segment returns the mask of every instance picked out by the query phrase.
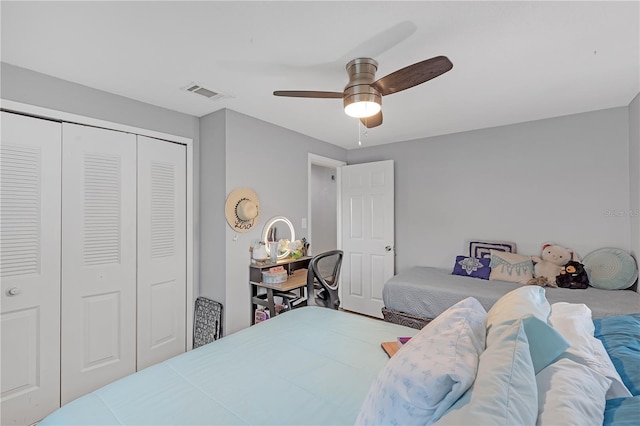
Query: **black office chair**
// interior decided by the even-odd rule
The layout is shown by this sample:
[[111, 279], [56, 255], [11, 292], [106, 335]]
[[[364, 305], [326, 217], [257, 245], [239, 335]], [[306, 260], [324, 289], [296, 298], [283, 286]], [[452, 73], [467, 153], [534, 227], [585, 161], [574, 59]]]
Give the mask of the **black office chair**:
[[333, 250], [314, 256], [309, 263], [307, 278], [307, 296], [308, 300], [314, 300], [316, 305], [326, 307], [337, 310], [340, 305], [338, 286], [343, 255], [343, 251], [339, 250]]

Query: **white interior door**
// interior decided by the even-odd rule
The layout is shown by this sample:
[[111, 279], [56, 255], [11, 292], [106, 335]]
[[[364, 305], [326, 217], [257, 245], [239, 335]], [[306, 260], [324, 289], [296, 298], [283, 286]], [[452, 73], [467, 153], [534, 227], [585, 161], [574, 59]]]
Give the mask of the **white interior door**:
[[394, 275], [394, 175], [393, 160], [385, 161], [346, 166], [341, 168], [342, 202], [342, 248], [344, 252], [341, 280], [341, 307], [346, 310], [357, 312], [382, 319], [382, 289], [385, 282]]
[[61, 127], [60, 123], [2, 112], [2, 128], [0, 150], [0, 187], [1, 213], [0, 240], [1, 247], [0, 275], [2, 282], [1, 311], [1, 424], [31, 424], [41, 419], [60, 405], [60, 334], [60, 273]]
[[62, 334], [61, 368], [62, 372], [61, 399], [63, 404], [112, 381], [135, 371], [136, 357], [136, 136], [132, 134], [65, 123], [63, 127], [62, 222]]
[[139, 370], [185, 351], [186, 345], [186, 146], [138, 136], [138, 337], [137, 366]]

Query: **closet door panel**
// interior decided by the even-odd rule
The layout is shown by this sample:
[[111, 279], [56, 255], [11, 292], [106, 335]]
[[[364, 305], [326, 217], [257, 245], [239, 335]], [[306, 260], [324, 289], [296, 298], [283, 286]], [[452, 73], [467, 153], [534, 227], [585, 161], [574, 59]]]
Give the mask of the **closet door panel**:
[[186, 345], [186, 146], [138, 136], [138, 357], [137, 366], [139, 370], [185, 351]]
[[63, 404], [121, 377], [135, 371], [136, 347], [136, 136], [126, 133], [65, 123], [63, 127], [63, 163], [62, 268], [62, 378], [61, 395]]
[[60, 123], [2, 112], [2, 127], [0, 149], [0, 275], [2, 286], [0, 321], [1, 325], [1, 425], [33, 424], [60, 406], [59, 354], [60, 350], [60, 220], [61, 127]]

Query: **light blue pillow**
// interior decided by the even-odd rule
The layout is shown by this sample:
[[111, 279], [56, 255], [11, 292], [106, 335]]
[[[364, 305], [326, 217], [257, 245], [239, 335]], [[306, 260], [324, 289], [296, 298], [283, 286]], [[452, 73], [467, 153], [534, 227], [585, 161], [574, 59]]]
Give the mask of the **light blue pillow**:
[[487, 345], [490, 345], [493, 340], [508, 326], [518, 319], [530, 314], [547, 323], [551, 311], [551, 307], [545, 296], [545, 291], [543, 287], [530, 285], [520, 287], [505, 294], [494, 304], [488, 312], [487, 323]]
[[534, 316], [526, 316], [522, 320], [528, 339], [530, 352], [534, 368], [536, 374], [556, 360], [570, 345], [568, 341], [556, 330], [552, 327]]
[[523, 286], [504, 295], [496, 302], [488, 312], [486, 344], [488, 348], [516, 321], [523, 321], [525, 332], [528, 336], [528, 340], [533, 343], [530, 348], [532, 360], [536, 374], [556, 359], [570, 346], [568, 341], [556, 330], [547, 323], [551, 311], [551, 307], [546, 298], [544, 288], [537, 286]]
[[477, 372], [478, 359], [485, 346], [486, 324], [486, 312], [480, 303], [474, 298], [467, 298], [450, 308], [428, 324], [392, 357], [373, 383], [356, 420], [356, 425], [385, 425], [389, 424], [416, 425], [430, 424], [441, 416], [472, 384]]
[[476, 379], [472, 386], [435, 424], [440, 425], [463, 425], [467, 424], [488, 425], [535, 425], [538, 412], [538, 396], [533, 363], [523, 320], [518, 320], [513, 323], [481, 354]]

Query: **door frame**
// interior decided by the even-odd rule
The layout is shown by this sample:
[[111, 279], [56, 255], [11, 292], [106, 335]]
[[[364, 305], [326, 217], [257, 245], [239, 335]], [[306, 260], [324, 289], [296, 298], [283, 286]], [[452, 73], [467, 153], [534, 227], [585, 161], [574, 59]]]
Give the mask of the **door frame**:
[[56, 110], [4, 99], [0, 99], [0, 106], [2, 110], [56, 121], [65, 122], [131, 133], [181, 144], [186, 146], [187, 153], [186, 200], [186, 240], [186, 284], [187, 290], [186, 299], [187, 303], [186, 316], [186, 349], [190, 351], [193, 347], [193, 315], [195, 298], [198, 294], [194, 287], [194, 279], [199, 268], [199, 259], [193, 257], [197, 249], [195, 245], [200, 240], [195, 233], [194, 224], [198, 212], [194, 208], [194, 203], [199, 203], [199, 195], [194, 194], [194, 154], [193, 139], [109, 121]]
[[337, 201], [336, 208], [336, 234], [337, 249], [342, 249], [341, 233], [342, 229], [341, 218], [341, 167], [348, 164], [344, 161], [333, 159], [309, 152], [308, 155], [308, 183], [307, 192], [308, 196], [307, 211], [307, 226], [310, 243], [313, 241], [312, 230], [312, 192], [311, 183], [312, 185], [311, 171], [312, 165], [320, 166], [335, 169], [336, 171], [336, 183], [337, 187], [336, 192]]

